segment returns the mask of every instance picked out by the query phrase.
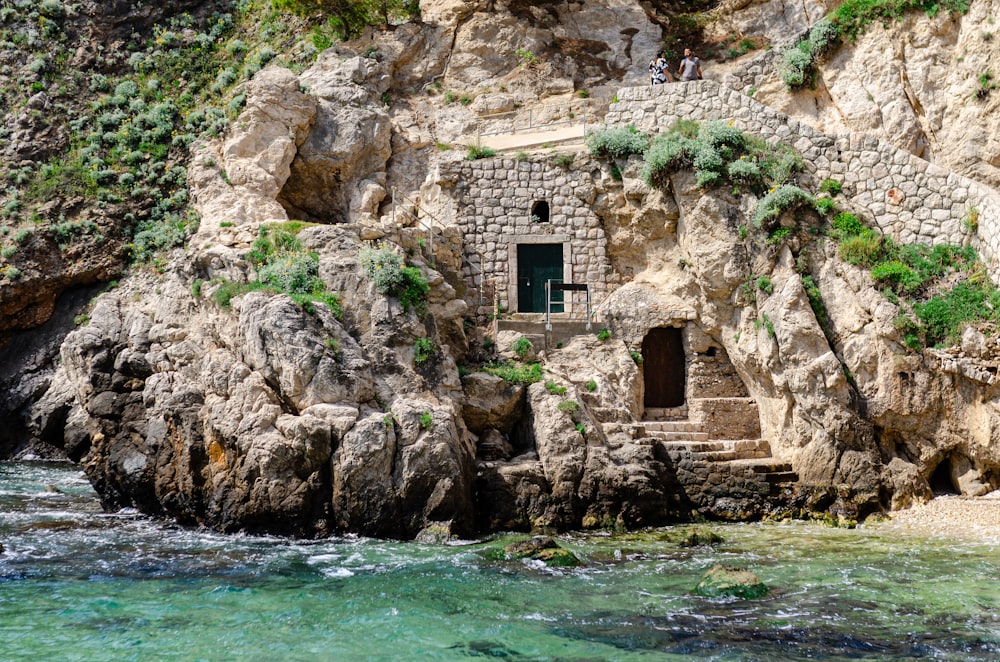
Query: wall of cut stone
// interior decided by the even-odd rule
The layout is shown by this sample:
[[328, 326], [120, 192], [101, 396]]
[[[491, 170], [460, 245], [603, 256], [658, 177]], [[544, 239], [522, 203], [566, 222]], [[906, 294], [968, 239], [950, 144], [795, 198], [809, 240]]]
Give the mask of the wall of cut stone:
[[731, 121], [744, 131], [771, 141], [781, 141], [797, 149], [804, 158], [807, 172], [819, 182], [826, 178], [836, 179], [844, 185], [840, 198], [843, 206], [860, 213], [885, 233], [901, 243], [937, 243], [971, 244], [977, 248], [994, 281], [1000, 282], [1000, 194], [988, 187], [939, 167], [879, 139], [865, 134], [828, 135], [756, 101], [742, 93], [711, 81], [695, 81], [651, 87], [624, 88], [604, 119], [608, 126], [630, 125], [647, 132], [665, 132], [678, 119]]
[[[467, 262], [462, 274], [474, 290], [483, 289], [483, 281], [492, 281], [504, 310], [516, 311], [516, 255], [518, 244], [563, 243], [564, 281], [589, 284], [594, 307], [604, 299], [613, 280], [606, 252], [606, 236], [599, 217], [590, 209], [596, 193], [585, 159], [565, 167], [555, 164], [549, 156], [520, 159], [498, 157], [454, 163], [441, 169], [442, 191], [453, 199], [454, 221], [464, 233]], [[532, 221], [532, 209], [538, 201], [548, 202], [549, 221]], [[583, 293], [566, 293], [566, 297], [581, 302], [572, 312], [586, 314]]]

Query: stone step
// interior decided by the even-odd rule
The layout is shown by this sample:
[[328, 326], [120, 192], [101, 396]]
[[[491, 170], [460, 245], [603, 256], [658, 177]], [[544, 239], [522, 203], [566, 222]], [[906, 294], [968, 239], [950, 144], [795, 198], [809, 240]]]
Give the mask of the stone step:
[[762, 474], [768, 474], [788, 472], [792, 472], [792, 467], [790, 463], [769, 459], [744, 459], [731, 461], [730, 464], [736, 468], [745, 468], [755, 473]]
[[695, 442], [708, 441], [709, 437], [708, 433], [700, 432], [680, 432], [652, 431], [647, 429], [647, 434], [664, 442], [671, 442], [688, 441]]
[[664, 421], [648, 421], [640, 421], [641, 425], [650, 431], [677, 432], [698, 432], [699, 428], [696, 424], [688, 420]]
[[763, 474], [763, 476], [767, 482], [772, 484], [791, 483], [798, 482], [799, 479], [797, 473], [793, 471], [785, 471], [783, 472], [776, 472]]
[[748, 459], [766, 459], [771, 457], [770, 451], [759, 450], [723, 450], [692, 453], [693, 459], [703, 459], [714, 462], [727, 462]]

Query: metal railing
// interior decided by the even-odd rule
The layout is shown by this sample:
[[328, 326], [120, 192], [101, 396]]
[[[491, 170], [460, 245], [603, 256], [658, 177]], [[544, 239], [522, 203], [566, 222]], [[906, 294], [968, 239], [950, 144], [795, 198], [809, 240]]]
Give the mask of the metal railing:
[[572, 302], [566, 302], [565, 300], [553, 301], [552, 295], [556, 292], [574, 292], [581, 291], [585, 292], [586, 298], [586, 330], [590, 331], [592, 329], [591, 316], [591, 304], [590, 289], [587, 284], [569, 283], [560, 282], [556, 279], [548, 279], [545, 283], [546, 313], [546, 319], [545, 328], [548, 332], [552, 330], [551, 317], [553, 303], [560, 305], [572, 305]]
[[[613, 98], [611, 92], [597, 92], [586, 98], [574, 98], [560, 104], [543, 104], [522, 109], [480, 116], [477, 135], [483, 136], [511, 134], [561, 126], [571, 126], [582, 122], [586, 133], [586, 128], [602, 121]], [[503, 118], [511, 118], [510, 123], [503, 124]]]
[[[399, 194], [397, 187], [392, 187], [392, 218], [393, 226], [398, 226], [397, 219], [397, 208], [408, 215], [420, 225], [423, 229], [427, 230], [430, 255], [434, 256], [433, 243], [433, 222], [435, 221], [440, 225], [445, 225], [441, 220], [404, 194]], [[407, 206], [401, 207], [397, 202], [397, 196], [401, 198], [406, 205], [410, 205], [430, 218], [432, 222], [430, 224], [426, 223], [415, 213]]]

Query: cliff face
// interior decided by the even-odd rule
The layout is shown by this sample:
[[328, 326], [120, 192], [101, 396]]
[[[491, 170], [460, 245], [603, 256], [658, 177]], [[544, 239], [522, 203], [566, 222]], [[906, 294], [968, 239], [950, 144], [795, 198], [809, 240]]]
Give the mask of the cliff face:
[[[88, 293], [56, 305], [57, 293], [74, 285], [107, 280], [122, 270], [120, 209], [107, 206], [104, 238], [63, 250], [40, 240], [30, 244], [32, 278], [3, 282], [4, 325], [11, 331], [53, 321], [37, 339], [8, 334], [0, 373], [13, 426], [0, 439], [11, 448], [33, 437], [81, 461], [107, 507], [127, 506], [221, 529], [317, 535], [343, 529], [377, 536], [427, 537], [512, 527], [640, 526], [690, 515], [754, 517], [776, 508], [825, 508], [839, 491], [866, 512], [928, 497], [936, 481], [970, 495], [989, 491], [1000, 481], [1000, 444], [994, 438], [995, 348], [979, 331], [967, 331], [961, 351], [908, 353], [893, 322], [899, 310], [884, 299], [863, 269], [842, 262], [834, 246], [816, 237], [821, 219], [784, 219], [795, 234], [785, 244], [756, 244], [746, 238], [753, 199], [697, 187], [689, 173], [675, 173], [662, 191], [641, 182], [636, 161], [618, 163], [620, 177], [579, 148], [560, 166], [547, 154], [494, 160], [479, 170], [460, 170], [460, 156], [439, 147], [468, 135], [497, 112], [573, 115], [571, 92], [646, 81], [645, 62], [664, 37], [661, 2], [422, 2], [424, 24], [407, 24], [322, 55], [299, 75], [271, 65], [244, 86], [245, 104], [223, 136], [191, 145], [186, 188], [201, 223], [187, 242], [86, 305], [86, 324], [65, 335]], [[968, 82], [933, 74], [978, 38], [983, 48], [963, 67], [983, 68], [996, 45], [972, 25], [993, 13], [986, 1], [963, 17], [914, 18], [839, 49], [821, 68], [818, 90], [790, 94], [782, 88], [767, 52], [706, 68], [708, 74], [746, 92], [752, 80], [755, 99], [829, 132], [861, 131], [993, 185], [993, 93], [969, 96]], [[485, 273], [511, 274], [521, 231], [564, 244], [575, 258], [572, 276], [601, 282], [601, 319], [613, 332], [610, 341], [584, 336], [541, 353], [544, 378], [528, 387], [457, 367], [497, 357], [484, 339]], [[799, 483], [775, 485], [668, 444], [642, 427], [644, 371], [634, 360], [651, 328], [682, 328], [689, 374], [728, 388], [700, 385], [687, 413], [729, 443], [762, 435], [776, 459], [792, 464]], [[707, 39], [732, 31], [773, 42], [824, 14], [821, 4], [779, 10], [769, 5], [716, 8]], [[394, 253], [427, 282], [427, 292], [416, 299], [382, 288], [359, 254], [373, 245]], [[887, 233], [916, 222], [909, 239], [939, 240], [940, 231], [923, 237], [918, 196], [893, 211], [859, 184], [852, 200]], [[15, 145], [29, 146], [40, 98], [21, 107]], [[155, 16], [123, 9], [105, 30], [140, 29]], [[812, 275], [827, 307], [828, 325], [819, 322], [800, 276]], [[552, 216], [535, 229], [525, 204], [549, 199]], [[739, 433], [718, 422], [739, 399]], [[521, 358], [509, 336], [496, 339], [508, 357]], [[297, 290], [291, 268], [301, 267], [311, 286]], [[268, 238], [283, 237], [297, 248], [283, 254]], [[887, 66], [867, 66], [873, 52], [883, 52]], [[705, 365], [721, 365], [725, 377], [707, 377]], [[762, 277], [771, 285], [767, 293], [746, 284]], [[336, 292], [339, 302], [301, 297]], [[554, 94], [562, 107], [537, 102]], [[726, 108], [707, 97], [699, 107]], [[900, 189], [910, 182], [899, 164]], [[662, 119], [678, 111], [651, 109]]]

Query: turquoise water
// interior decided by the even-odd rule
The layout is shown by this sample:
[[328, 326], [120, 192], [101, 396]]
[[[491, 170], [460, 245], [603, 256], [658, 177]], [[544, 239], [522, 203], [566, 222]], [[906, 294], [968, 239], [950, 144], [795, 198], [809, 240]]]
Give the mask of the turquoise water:
[[[680, 531], [667, 529], [635, 535], [577, 535], [559, 539], [587, 562], [585, 567], [568, 570], [545, 569], [528, 562], [495, 562], [483, 553], [497, 541], [436, 546], [345, 537], [318, 541], [225, 536], [177, 527], [129, 513], [104, 514], [80, 471], [64, 465], [0, 463], [0, 541], [7, 549], [0, 557], [0, 660], [455, 660], [492, 657], [510, 660], [749, 660], [921, 658], [953, 660], [1000, 659], [1000, 547], [966, 542], [884, 537], [873, 531], [828, 529], [814, 524], [709, 525], [727, 541], [716, 548], [683, 549], [662, 539]], [[706, 569], [719, 562], [748, 566], [773, 588], [769, 598], [748, 602], [701, 598], [690, 593]]]

